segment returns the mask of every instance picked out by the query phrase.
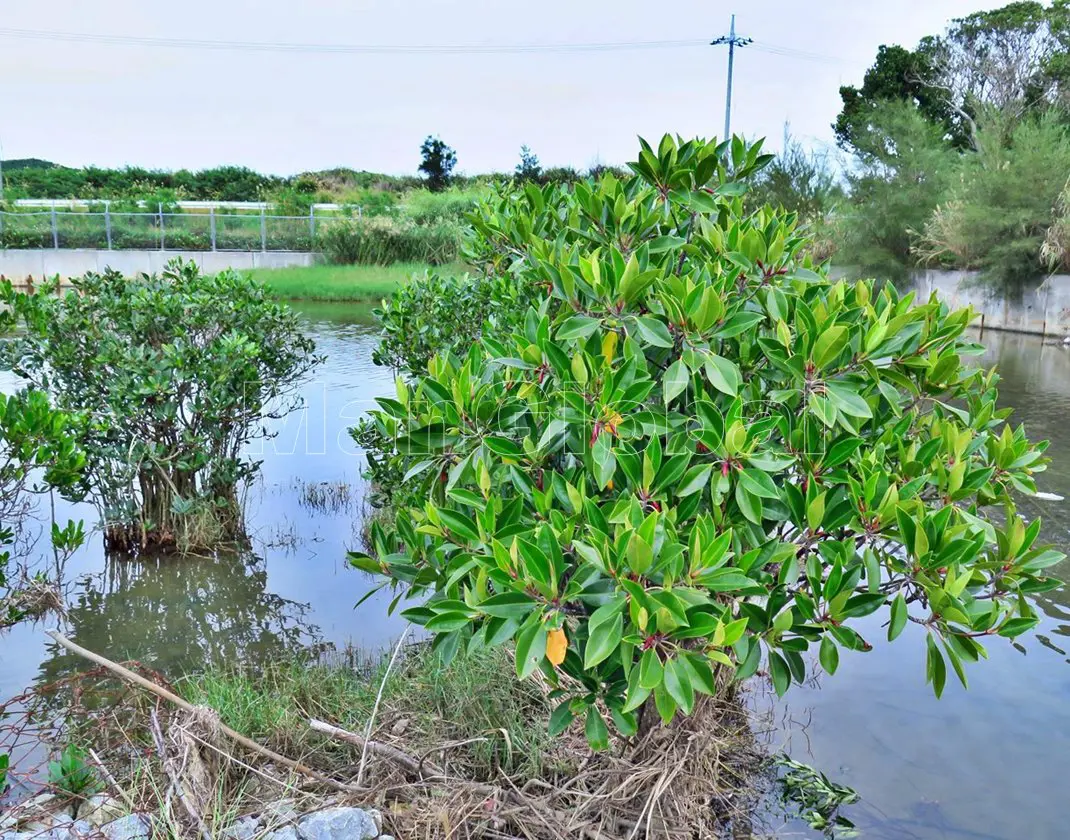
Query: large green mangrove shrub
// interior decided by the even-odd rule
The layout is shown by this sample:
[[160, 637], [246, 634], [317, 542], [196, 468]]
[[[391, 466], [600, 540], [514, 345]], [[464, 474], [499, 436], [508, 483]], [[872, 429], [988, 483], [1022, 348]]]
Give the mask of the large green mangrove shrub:
[[239, 485], [255, 474], [258, 465], [242, 451], [246, 443], [263, 433], [264, 419], [284, 415], [296, 405], [295, 385], [317, 362], [312, 341], [305, 336], [297, 315], [271, 299], [262, 284], [237, 271], [203, 276], [193, 262], [174, 261], [161, 275], [126, 277], [115, 271], [89, 274], [73, 282], [73, 289], [59, 298], [51, 285], [30, 296], [5, 288], [2, 297], [25, 324], [25, 333], [5, 343], [3, 353], [15, 373], [52, 396], [59, 408], [86, 418], [77, 439], [87, 458], [83, 489], [100, 507], [108, 547], [129, 550], [203, 547], [242, 534], [238, 495]]
[[550, 239], [539, 234], [545, 213], [516, 202], [510, 246], [519, 257], [512, 270], [545, 284], [545, 296], [510, 336], [430, 359], [426, 376], [398, 382], [397, 397], [380, 400], [380, 414], [398, 421], [397, 457], [423, 497], [397, 514], [395, 528], [373, 527], [374, 556], [353, 553], [351, 561], [420, 602], [403, 613], [431, 633], [441, 653], [513, 642], [518, 677], [540, 670], [557, 686], [553, 731], [582, 715], [590, 744], [601, 748], [609, 739], [605, 711], [622, 733], [635, 732], [638, 712], [653, 707], [666, 723], [718, 688], [718, 670], [746, 679], [764, 664], [778, 694], [807, 679], [809, 652], [832, 674], [843, 651], [866, 652], [879, 632], [894, 640], [907, 628], [926, 637], [928, 679], [939, 696], [949, 668], [965, 682], [965, 666], [984, 655], [983, 639], [1016, 637], [1038, 623], [1027, 595], [1055, 586], [1040, 574], [1063, 555], [1036, 545], [1040, 522], [1025, 523], [1016, 513], [1011, 491], [1033, 492], [1046, 458], [996, 406], [997, 375], [962, 364], [981, 349], [963, 334], [973, 314], [863, 283], [834, 282], [808, 262], [794, 216], [765, 209], [745, 214], [740, 181], [766, 162], [758, 146], [666, 139], [655, 149], [644, 143], [631, 177], [578, 185], [568, 199], [571, 222]]

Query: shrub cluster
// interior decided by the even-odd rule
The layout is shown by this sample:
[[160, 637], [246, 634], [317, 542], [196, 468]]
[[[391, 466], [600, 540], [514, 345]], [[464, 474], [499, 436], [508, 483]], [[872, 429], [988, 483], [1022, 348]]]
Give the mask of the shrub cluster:
[[1055, 587], [1042, 573], [1064, 556], [1036, 544], [1040, 525], [1016, 515], [1013, 492], [1035, 492], [1034, 476], [1045, 468], [1044, 445], [1033, 445], [996, 405], [998, 376], [962, 362], [982, 349], [964, 333], [973, 313], [864, 283], [834, 282], [807, 257], [795, 214], [744, 208], [745, 181], [769, 162], [757, 146], [666, 138], [655, 149], [644, 143], [628, 178], [502, 196], [481, 209], [471, 250], [493, 271], [538, 291], [511, 326], [434, 356], [372, 415], [393, 433], [384, 459], [403, 481], [394, 522], [371, 527], [372, 554], [353, 553], [350, 559], [413, 601], [403, 614], [429, 631], [441, 655], [512, 643], [519, 678], [541, 671], [555, 688], [551, 730], [561, 731], [578, 717], [596, 749], [608, 744], [610, 722], [622, 733], [693, 711], [698, 695], [717, 692], [723, 672], [745, 679], [764, 666], [778, 694], [808, 678], [810, 652], [833, 674], [843, 652], [862, 653], [873, 645], [871, 615], [884, 614], [889, 641], [906, 632], [926, 635], [926, 675], [939, 696], [950, 669], [965, 684], [966, 666], [984, 656], [983, 639], [1013, 639], [1038, 623], [1027, 595]]
[[241, 483], [255, 474], [259, 465], [244, 452], [245, 443], [263, 434], [263, 420], [286, 413], [296, 404], [295, 385], [318, 361], [296, 314], [271, 299], [262, 284], [237, 271], [202, 276], [193, 262], [174, 261], [161, 276], [124, 277], [120, 272], [91, 273], [73, 281], [73, 290], [58, 298], [53, 284], [29, 296], [5, 286], [2, 297], [26, 328], [2, 346], [4, 360], [21, 378], [50, 395], [60, 409], [85, 419], [77, 428], [77, 445], [85, 452], [86, 468], [79, 487], [100, 508], [108, 547], [129, 550], [210, 547], [243, 534], [237, 494]]

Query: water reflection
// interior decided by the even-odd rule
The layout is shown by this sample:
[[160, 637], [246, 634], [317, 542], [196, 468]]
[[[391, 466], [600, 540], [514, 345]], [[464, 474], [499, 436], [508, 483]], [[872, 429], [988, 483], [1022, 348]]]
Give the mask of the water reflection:
[[[216, 557], [168, 559], [157, 561], [108, 560], [102, 573], [84, 579], [73, 602], [68, 605], [68, 623], [72, 640], [93, 651], [106, 651], [116, 660], [137, 660], [172, 675], [210, 663], [241, 663], [254, 665], [289, 654], [320, 641], [320, 632], [313, 622], [309, 605], [269, 592], [265, 559], [251, 554], [230, 554]], [[47, 682], [84, 667], [84, 661], [52, 644], [52, 655], [40, 665], [40, 677]]]

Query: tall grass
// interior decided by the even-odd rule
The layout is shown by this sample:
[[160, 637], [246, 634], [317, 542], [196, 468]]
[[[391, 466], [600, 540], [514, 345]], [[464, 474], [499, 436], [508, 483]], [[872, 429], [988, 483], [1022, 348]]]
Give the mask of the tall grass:
[[455, 261], [459, 253], [463, 229], [460, 224], [452, 221], [439, 221], [432, 224], [420, 225], [409, 219], [395, 219], [387, 217], [374, 217], [355, 220], [338, 221], [325, 226], [317, 238], [319, 247], [330, 263], [344, 265], [389, 265], [399, 262], [419, 262], [438, 265]]
[[[535, 681], [517, 682], [509, 654], [499, 649], [459, 656], [448, 666], [443, 666], [437, 656], [423, 646], [413, 648], [386, 680], [376, 724], [376, 732], [403, 731], [406, 749], [416, 755], [448, 743], [463, 743], [450, 752], [453, 761], [463, 761], [473, 778], [493, 779], [499, 768], [530, 778], [540, 774], [551, 748], [547, 727], [549, 704]], [[324, 760], [351, 757], [354, 748], [324, 739], [309, 729], [308, 718], [318, 718], [354, 732], [363, 732], [386, 670], [385, 663], [316, 665], [295, 661], [252, 670], [212, 669], [186, 677], [177, 684], [181, 694], [194, 703], [207, 705], [218, 711], [224, 723], [258, 741], [291, 755], [318, 755]]]
[[[426, 263], [403, 262], [390, 265], [322, 265], [252, 270], [253, 277], [267, 285], [275, 297], [289, 300], [356, 301], [377, 302], [389, 296], [412, 275], [425, 273], [429, 267]], [[443, 270], [452, 273], [463, 273], [463, 265], [452, 265]]]

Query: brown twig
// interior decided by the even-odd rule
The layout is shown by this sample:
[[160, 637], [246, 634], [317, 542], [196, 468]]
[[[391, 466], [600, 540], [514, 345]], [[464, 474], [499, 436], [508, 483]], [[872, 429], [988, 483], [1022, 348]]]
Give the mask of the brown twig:
[[212, 836], [209, 832], [202, 818], [187, 797], [183, 786], [170, 762], [159, 722], [158, 715], [154, 707], [150, 713], [151, 730], [158, 755], [162, 766], [170, 781], [170, 790], [174, 792], [187, 814], [197, 827], [203, 840], [212, 840]]
[[89, 758], [106, 781], [125, 803], [132, 813], [136, 810], [133, 802], [125, 790], [119, 785], [117, 781], [104, 764], [94, 749], [90, 748], [88, 751]]
[[[164, 688], [137, 674], [129, 669], [72, 642], [57, 630], [49, 630], [45, 633], [66, 649], [110, 670], [124, 679], [157, 695], [186, 711], [192, 711], [195, 707], [187, 701]], [[337, 781], [301, 763], [281, 755], [259, 744], [221, 723], [220, 731], [242, 746], [273, 761], [284, 765], [310, 778], [344, 792], [357, 792], [356, 788]]]
[[312, 730], [378, 755], [400, 766], [409, 774], [418, 779], [423, 779], [423, 767], [427, 769], [432, 776], [444, 776], [442, 770], [428, 762], [424, 762], [393, 746], [379, 742], [366, 739], [357, 734], [316, 719], [309, 719], [309, 725]]

